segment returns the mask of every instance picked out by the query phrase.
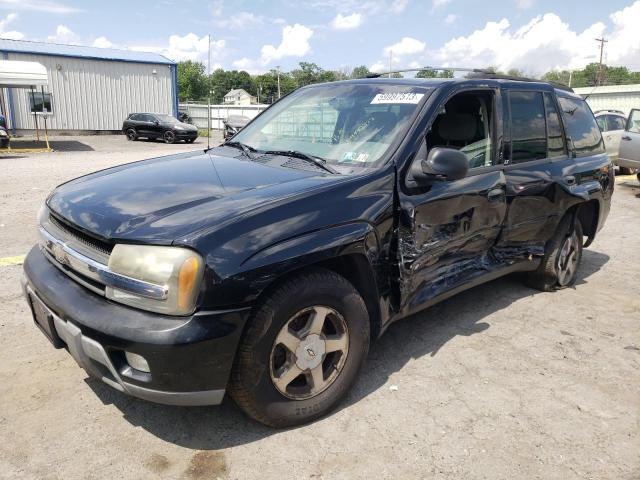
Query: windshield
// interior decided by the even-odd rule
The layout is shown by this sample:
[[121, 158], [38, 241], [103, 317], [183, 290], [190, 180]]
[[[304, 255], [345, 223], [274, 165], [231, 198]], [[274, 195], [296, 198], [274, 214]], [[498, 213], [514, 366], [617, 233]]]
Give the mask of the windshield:
[[348, 83], [344, 84], [326, 84], [301, 89], [291, 94], [267, 110], [236, 135], [233, 139], [259, 151], [296, 151], [319, 157], [336, 166], [341, 173], [348, 173], [356, 168], [365, 168], [379, 165], [392, 143], [404, 133], [417, 109], [426, 99], [431, 90], [420, 86], [402, 85]]
[[156, 114], [156, 116], [160, 122], [167, 123], [181, 123], [179, 120], [172, 116], [164, 114]]

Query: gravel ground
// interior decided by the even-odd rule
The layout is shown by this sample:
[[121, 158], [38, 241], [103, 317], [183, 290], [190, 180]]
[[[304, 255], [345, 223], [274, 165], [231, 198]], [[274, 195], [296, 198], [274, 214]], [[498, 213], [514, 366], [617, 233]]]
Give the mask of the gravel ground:
[[[585, 254], [576, 287], [553, 293], [540, 293], [524, 287], [516, 277], [507, 277], [467, 291], [412, 318], [394, 325], [373, 348], [360, 381], [337, 411], [314, 424], [279, 432], [247, 420], [229, 399], [221, 407], [187, 408], [160, 406], [127, 397], [86, 376], [65, 350], [54, 350], [33, 324], [19, 288], [21, 266], [0, 266], [0, 478], [49, 479], [125, 478], [246, 479], [328, 478], [549, 479], [640, 479], [640, 272], [636, 256], [640, 251], [640, 215], [637, 179], [619, 179], [608, 224]], [[35, 212], [49, 191], [61, 181], [101, 168], [143, 158], [204, 147], [205, 141], [193, 146], [142, 142], [128, 143], [121, 137], [76, 137], [74, 151], [0, 158], [0, 258], [25, 254], [35, 241]]]

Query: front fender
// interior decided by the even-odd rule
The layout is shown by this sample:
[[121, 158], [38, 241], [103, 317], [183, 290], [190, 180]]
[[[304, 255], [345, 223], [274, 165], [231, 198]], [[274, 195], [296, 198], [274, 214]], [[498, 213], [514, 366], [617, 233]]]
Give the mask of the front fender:
[[376, 260], [380, 248], [375, 228], [367, 222], [354, 222], [305, 233], [273, 244], [247, 257], [241, 264], [238, 272], [221, 281], [216, 287], [215, 304], [240, 305], [249, 304], [257, 298], [261, 292], [275, 281], [288, 273], [331, 259], [350, 254], [362, 254], [372, 263]]

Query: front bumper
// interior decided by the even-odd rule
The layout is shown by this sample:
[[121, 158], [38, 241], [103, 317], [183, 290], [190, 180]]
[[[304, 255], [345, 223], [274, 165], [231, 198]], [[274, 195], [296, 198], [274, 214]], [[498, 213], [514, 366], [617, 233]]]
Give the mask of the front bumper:
[[174, 131], [175, 135], [176, 133], [176, 138], [181, 139], [193, 139], [197, 138], [198, 134], [198, 130], [194, 131]]
[[[24, 262], [24, 291], [32, 311], [38, 300], [45, 306], [55, 332], [53, 341], [65, 346], [78, 364], [90, 374], [116, 389], [132, 396], [159, 403], [186, 406], [219, 404], [222, 400], [241, 333], [249, 313], [249, 308], [210, 312], [200, 312], [188, 317], [175, 317], [146, 312], [114, 303], [82, 287], [62, 272], [45, 257], [38, 247], [33, 247]], [[148, 362], [150, 373], [134, 369], [126, 361], [125, 350], [143, 356]]]

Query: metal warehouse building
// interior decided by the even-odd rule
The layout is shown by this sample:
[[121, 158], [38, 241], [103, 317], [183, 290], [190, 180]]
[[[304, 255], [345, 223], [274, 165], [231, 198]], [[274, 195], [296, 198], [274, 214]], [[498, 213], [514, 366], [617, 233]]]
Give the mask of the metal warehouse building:
[[[36, 116], [47, 114], [47, 127], [53, 131], [78, 132], [120, 131], [124, 119], [132, 112], [151, 112], [178, 115], [178, 100], [176, 63], [159, 54], [123, 50], [0, 39], [0, 60], [15, 60], [41, 63], [46, 69], [48, 76], [48, 86], [36, 90], [9, 88], [3, 89], [1, 105], [10, 130], [17, 131], [34, 130]], [[39, 116], [38, 123], [41, 129], [44, 123]]]

